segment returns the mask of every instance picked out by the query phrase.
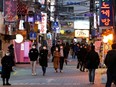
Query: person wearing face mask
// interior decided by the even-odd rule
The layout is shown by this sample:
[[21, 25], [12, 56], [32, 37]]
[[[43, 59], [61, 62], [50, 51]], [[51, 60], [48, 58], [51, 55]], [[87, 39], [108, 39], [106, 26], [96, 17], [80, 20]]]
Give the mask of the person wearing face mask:
[[62, 45], [60, 47], [60, 62], [59, 60], [60, 64], [60, 72], [63, 72], [63, 67], [65, 58], [64, 55], [64, 49]]
[[44, 77], [46, 72], [46, 68], [48, 65], [48, 51], [46, 46], [43, 46], [43, 49], [40, 50], [40, 56], [39, 61], [41, 68], [42, 66], [43, 75]]
[[54, 58], [53, 63], [56, 74], [58, 71], [57, 69], [59, 68], [60, 55], [60, 51], [58, 47], [56, 47], [54, 53], [53, 54]]
[[31, 63], [32, 71], [32, 75], [36, 75], [36, 63], [38, 58], [38, 54], [39, 54], [35, 44], [33, 44], [31, 49], [29, 51], [29, 56]]
[[12, 56], [11, 57], [10, 53], [8, 49], [5, 55], [2, 59], [1, 62], [2, 66], [2, 70], [1, 77], [3, 82], [3, 86], [6, 85], [12, 85], [9, 83], [10, 75], [10, 74], [12, 70], [13, 63]]

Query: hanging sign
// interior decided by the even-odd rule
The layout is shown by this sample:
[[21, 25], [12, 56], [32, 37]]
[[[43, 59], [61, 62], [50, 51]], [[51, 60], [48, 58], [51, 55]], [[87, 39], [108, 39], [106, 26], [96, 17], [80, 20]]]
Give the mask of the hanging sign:
[[38, 28], [40, 29], [40, 33], [45, 34], [46, 34], [47, 28], [47, 13], [42, 13], [41, 16], [42, 14], [42, 18], [40, 24], [38, 24]]
[[5, 22], [15, 22], [16, 20], [16, 11], [17, 5], [15, 0], [4, 0], [4, 10]]
[[113, 26], [113, 13], [112, 0], [100, 0], [100, 26]]

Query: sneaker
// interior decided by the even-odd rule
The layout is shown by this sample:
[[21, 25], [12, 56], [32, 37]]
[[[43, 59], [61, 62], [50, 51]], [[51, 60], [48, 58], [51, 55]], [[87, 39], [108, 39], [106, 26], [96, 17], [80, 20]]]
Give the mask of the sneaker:
[[12, 85], [9, 83], [5, 84], [8, 85]]
[[38, 74], [34, 73], [34, 77], [35, 76]]
[[94, 82], [90, 82], [90, 84], [94, 84]]
[[56, 73], [58, 73], [58, 70], [55, 70]]
[[34, 73], [32, 73], [32, 76], [34, 76]]
[[45, 73], [43, 73], [43, 76], [45, 76]]
[[7, 84], [3, 83], [3, 87], [4, 86]]
[[60, 70], [60, 73], [63, 73], [63, 70]]
[[36, 73], [32, 73], [32, 76], [36, 76], [37, 74]]

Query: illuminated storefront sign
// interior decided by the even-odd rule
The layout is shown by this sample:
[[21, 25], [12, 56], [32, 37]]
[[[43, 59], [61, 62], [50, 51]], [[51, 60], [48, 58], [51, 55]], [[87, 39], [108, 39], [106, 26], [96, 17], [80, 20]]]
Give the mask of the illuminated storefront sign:
[[16, 1], [12, 0], [4, 0], [4, 10], [5, 22], [13, 22], [17, 19], [15, 18], [16, 16], [16, 7], [17, 9], [16, 5], [17, 7]]
[[45, 34], [47, 30], [47, 13], [42, 13], [41, 16], [42, 14], [42, 19], [39, 25], [38, 26], [39, 30], [40, 28], [40, 33]]
[[74, 22], [74, 29], [89, 29], [90, 25], [89, 27], [89, 20], [77, 20], [75, 21]]
[[75, 37], [85, 37], [83, 38], [88, 37], [89, 37], [89, 30], [75, 30]]
[[73, 1], [68, 0], [67, 1], [66, 0], [64, 4], [67, 5], [80, 5], [87, 6], [89, 4], [86, 2], [81, 2], [83, 1], [79, 2], [79, 0], [71, 0]]
[[38, 0], [41, 4], [45, 4], [45, 0]]
[[112, 5], [112, 0], [100, 0], [100, 26], [113, 26], [113, 15], [112, 12], [113, 14]]

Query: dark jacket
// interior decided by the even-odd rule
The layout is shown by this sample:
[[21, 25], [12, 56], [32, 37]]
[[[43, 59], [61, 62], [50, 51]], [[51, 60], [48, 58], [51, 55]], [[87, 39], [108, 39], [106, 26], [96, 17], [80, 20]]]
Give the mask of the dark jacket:
[[43, 66], [47, 67], [48, 65], [48, 50], [46, 49], [47, 50], [42, 49], [41, 51], [40, 49], [40, 55], [39, 62], [41, 66]]
[[113, 75], [114, 73], [116, 77], [116, 50], [111, 50], [109, 51], [108, 52], [104, 61], [104, 62], [108, 69]]
[[37, 49], [35, 48], [36, 49], [32, 49], [34, 48], [30, 49], [29, 54], [30, 61], [36, 61], [38, 57], [38, 53], [39, 54]]
[[70, 50], [70, 46], [66, 45], [65, 47], [64, 45], [64, 57], [67, 58]]
[[[100, 62], [99, 56], [98, 53], [93, 50], [91, 50], [91, 51], [87, 53], [86, 60], [86, 68], [91, 69], [97, 69]], [[84, 55], [84, 54], [83, 53], [83, 55]]]
[[1, 77], [4, 78], [9, 78], [10, 77], [10, 73], [12, 70], [13, 63], [12, 56], [8, 56], [6, 55], [2, 58], [1, 62], [2, 66], [2, 73]]
[[15, 64], [15, 60], [14, 51], [13, 44], [12, 44], [8, 47], [11, 57], [12, 55], [13, 65], [14, 67]]

